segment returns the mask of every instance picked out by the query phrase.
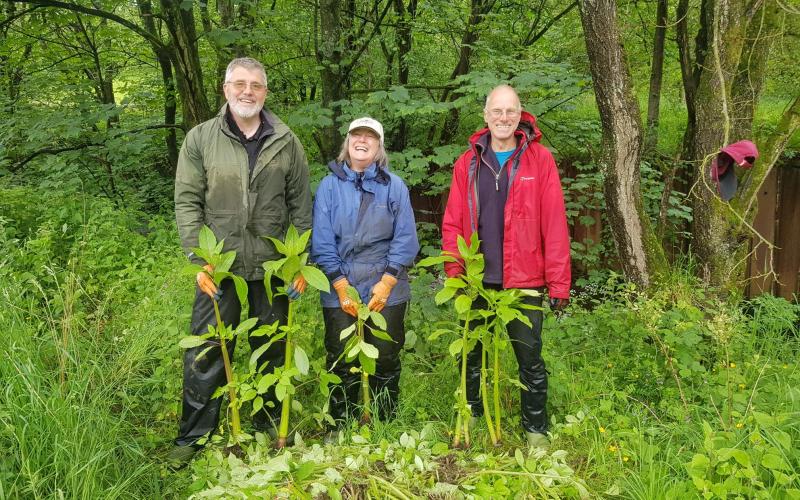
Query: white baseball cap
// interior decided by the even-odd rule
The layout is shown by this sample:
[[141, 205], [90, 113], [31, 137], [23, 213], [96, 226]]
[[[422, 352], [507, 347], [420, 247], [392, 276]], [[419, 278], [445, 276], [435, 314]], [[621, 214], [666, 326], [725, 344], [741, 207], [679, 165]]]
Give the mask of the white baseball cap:
[[371, 130], [376, 133], [379, 137], [381, 144], [384, 140], [384, 132], [381, 123], [374, 119], [369, 117], [362, 117], [352, 121], [349, 126], [348, 130], [348, 134], [356, 129], [362, 128], [366, 128]]

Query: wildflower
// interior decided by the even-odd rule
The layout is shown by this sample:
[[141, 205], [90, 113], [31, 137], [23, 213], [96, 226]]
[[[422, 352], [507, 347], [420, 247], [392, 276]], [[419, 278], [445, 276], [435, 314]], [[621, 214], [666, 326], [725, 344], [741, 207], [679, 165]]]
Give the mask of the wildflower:
[[736, 363], [734, 362], [730, 362], [729, 367], [732, 368], [736, 368]]
[[608, 363], [607, 366], [609, 368], [613, 368], [614, 364], [613, 366], [613, 363]]
[[623, 456], [623, 462], [627, 462], [629, 461], [629, 457], [627, 456]]
[[745, 388], [745, 384], [741, 384], [740, 382], [739, 387], [739, 389], [742, 390], [746, 389]]
[[609, 445], [608, 450], [613, 453], [617, 451], [618, 449], [618, 447], [614, 445]]
[[599, 427], [599, 432], [601, 433], [605, 433], [606, 431], [606, 429], [602, 426]]
[[736, 424], [736, 428], [739, 429], [743, 428], [743, 423], [739, 422]]
[[787, 369], [788, 368], [788, 364], [783, 364], [783, 369]]

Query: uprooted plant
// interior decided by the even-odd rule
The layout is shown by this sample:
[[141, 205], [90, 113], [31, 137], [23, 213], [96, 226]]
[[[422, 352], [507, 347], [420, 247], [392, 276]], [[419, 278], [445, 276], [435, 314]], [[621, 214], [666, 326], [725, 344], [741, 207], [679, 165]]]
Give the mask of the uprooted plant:
[[[309, 254], [306, 250], [311, 233], [310, 229], [300, 236], [295, 226], [290, 225], [284, 241], [271, 237], [266, 238], [274, 244], [276, 249], [283, 257], [277, 260], [265, 262], [263, 266], [265, 273], [265, 285], [269, 301], [273, 301], [273, 293], [271, 283], [273, 275], [284, 283], [276, 291], [281, 294], [286, 294], [288, 288], [300, 274], [311, 287], [327, 293], [331, 288], [323, 272], [308, 264]], [[300, 329], [299, 325], [295, 323], [294, 313], [296, 305], [294, 300], [289, 300], [287, 323], [276, 330], [285, 340], [285, 359], [283, 367], [275, 367], [271, 381], [275, 384], [275, 396], [282, 403], [280, 424], [275, 448], [282, 448], [286, 446], [289, 426], [289, 417], [295, 386], [293, 380], [307, 375], [309, 368], [309, 360], [307, 354], [296, 342], [296, 336]], [[261, 388], [265, 390], [271, 385], [268, 378]]]
[[[508, 346], [508, 340], [502, 333], [509, 322], [517, 319], [530, 327], [532, 322], [519, 310], [534, 308], [520, 301], [523, 295], [537, 296], [538, 292], [530, 290], [507, 289], [495, 290], [484, 287], [483, 283], [484, 259], [479, 250], [480, 241], [474, 232], [468, 244], [460, 235], [457, 241], [459, 256], [454, 256], [445, 252], [441, 255], [424, 259], [417, 266], [424, 267], [434, 266], [446, 262], [460, 262], [464, 268], [462, 274], [445, 280], [444, 285], [434, 298], [438, 306], [452, 300], [460, 323], [460, 335], [448, 346], [450, 355], [460, 360], [461, 370], [460, 384], [456, 392], [456, 406], [457, 412], [453, 443], [453, 447], [460, 447], [462, 434], [464, 438], [463, 447], [470, 447], [470, 425], [472, 410], [467, 398], [467, 357], [481, 341], [481, 369], [480, 386], [483, 408], [483, 413], [492, 444], [498, 445], [501, 438], [500, 387], [500, 351]], [[489, 404], [488, 375], [488, 357], [491, 349], [493, 357], [493, 402], [494, 418]], [[434, 331], [429, 338], [433, 340], [447, 333], [455, 333], [453, 329], [441, 328]], [[486, 304], [482, 309], [473, 307], [479, 298]], [[511, 379], [512, 384], [521, 385], [519, 381]]]
[[357, 306], [357, 313], [356, 322], [341, 331], [340, 336], [340, 341], [350, 337], [345, 346], [342, 355], [348, 363], [358, 359], [358, 365], [350, 369], [361, 373], [361, 385], [362, 409], [361, 424], [368, 424], [371, 420], [371, 401], [369, 381], [369, 376], [375, 374], [376, 368], [376, 361], [379, 356], [378, 348], [366, 341], [366, 334], [367, 328], [373, 336], [382, 340], [395, 342], [386, 331], [387, 325], [386, 320], [380, 312], [370, 310], [368, 306], [364, 304], [355, 288], [349, 285], [347, 293]]
[[[241, 429], [239, 410], [241, 405], [237, 397], [237, 381], [227, 344], [240, 335], [250, 330], [258, 320], [253, 318], [243, 321], [236, 328], [232, 328], [222, 322], [217, 298], [210, 297], [213, 303], [216, 321], [216, 325], [208, 324], [208, 332], [198, 336], [193, 335], [182, 338], [179, 344], [182, 348], [190, 349], [205, 345], [206, 347], [196, 356], [195, 360], [200, 359], [212, 349], [220, 347], [226, 378], [226, 385], [218, 389], [213, 397], [220, 397], [227, 388], [230, 397], [231, 427], [231, 437], [234, 445], [240, 441]], [[207, 273], [219, 289], [222, 281], [229, 278], [233, 280], [240, 303], [245, 304], [247, 300], [247, 284], [244, 279], [228, 272], [236, 257], [236, 251], [222, 252], [224, 240], [217, 242], [214, 233], [204, 225], [199, 234], [199, 248], [192, 248], [193, 252], [207, 263], [205, 267], [195, 264], [188, 265], [185, 270], [193, 275], [202, 272]]]

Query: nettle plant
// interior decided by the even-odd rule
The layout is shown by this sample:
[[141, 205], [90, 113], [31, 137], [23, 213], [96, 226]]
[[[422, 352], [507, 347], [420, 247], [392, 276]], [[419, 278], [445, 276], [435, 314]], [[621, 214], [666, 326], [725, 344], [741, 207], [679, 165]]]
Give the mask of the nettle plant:
[[[363, 303], [356, 289], [350, 285], [347, 290], [348, 295], [357, 305], [358, 311], [356, 322], [341, 331], [340, 341], [350, 337], [344, 348], [342, 355], [348, 363], [358, 359], [358, 365], [350, 369], [361, 373], [361, 383], [362, 411], [361, 424], [368, 424], [371, 419], [371, 402], [369, 380], [369, 376], [375, 374], [376, 366], [376, 361], [379, 355], [378, 348], [366, 341], [365, 335], [368, 328], [374, 337], [387, 341], [395, 342], [386, 331], [387, 325], [383, 315], [375, 311], [371, 311], [367, 305]], [[367, 322], [371, 319], [371, 324]]]
[[[231, 414], [231, 436], [233, 444], [239, 443], [242, 437], [239, 409], [242, 403], [237, 396], [240, 387], [227, 346], [227, 342], [232, 342], [238, 336], [246, 333], [255, 326], [257, 319], [253, 318], [244, 321], [234, 328], [224, 324], [221, 318], [217, 299], [212, 298], [217, 325], [208, 325], [208, 332], [202, 335], [193, 335], [182, 338], [179, 343], [180, 347], [187, 349], [206, 346], [194, 359], [199, 360], [212, 349], [219, 347], [222, 355], [227, 384], [216, 391], [213, 397], [219, 397], [227, 390], [230, 398], [229, 407]], [[236, 256], [236, 251], [222, 252], [224, 240], [217, 242], [215, 235], [208, 227], [204, 226], [199, 233], [199, 248], [191, 248], [194, 253], [212, 267], [210, 271], [200, 265], [192, 264], [186, 267], [186, 271], [194, 276], [201, 271], [207, 273], [218, 288], [224, 279], [232, 279], [241, 304], [247, 303], [247, 285], [244, 279], [229, 272]]]
[[[292, 404], [292, 398], [296, 388], [295, 383], [309, 372], [309, 359], [304, 349], [297, 343], [296, 338], [301, 328], [295, 321], [296, 300], [289, 300], [287, 325], [274, 328], [271, 339], [273, 343], [281, 338], [285, 338], [285, 361], [283, 367], [275, 367], [272, 373], [261, 378], [256, 389], [262, 393], [274, 384], [276, 397], [281, 403], [281, 417], [276, 444], [276, 448], [286, 447], [289, 424], [289, 417]], [[265, 238], [272, 242], [277, 250], [283, 257], [277, 260], [264, 262], [265, 281], [268, 298], [272, 303], [273, 295], [271, 284], [273, 275], [283, 281], [283, 286], [278, 287], [278, 293], [285, 294], [297, 275], [301, 274], [309, 286], [325, 292], [330, 291], [330, 285], [323, 272], [308, 264], [309, 254], [306, 250], [311, 234], [310, 230], [301, 235], [294, 226], [290, 224], [284, 241], [271, 237]], [[321, 377], [321, 383], [336, 382], [329, 377]]]
[[[470, 424], [472, 411], [466, 397], [467, 355], [481, 342], [481, 377], [480, 384], [483, 406], [483, 413], [492, 444], [498, 445], [501, 438], [500, 383], [502, 377], [500, 363], [500, 352], [508, 347], [509, 341], [503, 333], [508, 322], [519, 320], [530, 327], [531, 323], [520, 309], [536, 309], [521, 302], [523, 295], [538, 296], [537, 291], [513, 289], [494, 290], [483, 287], [484, 256], [480, 253], [478, 235], [474, 232], [469, 243], [459, 235], [457, 242], [460, 255], [456, 256], [444, 252], [438, 256], [426, 258], [419, 262], [418, 266], [427, 267], [449, 262], [461, 262], [464, 271], [457, 277], [447, 278], [442, 289], [436, 295], [435, 302], [439, 305], [452, 301], [460, 323], [458, 328], [439, 328], [428, 337], [433, 340], [447, 334], [457, 336], [448, 347], [450, 355], [460, 360], [461, 373], [459, 386], [456, 392], [456, 422], [454, 432], [453, 447], [461, 447], [463, 434], [463, 447], [470, 447]], [[489, 356], [491, 352], [493, 360], [492, 375], [494, 417], [489, 402]], [[483, 308], [473, 307], [479, 298], [486, 304]], [[517, 380], [508, 378], [512, 384], [523, 387]]]

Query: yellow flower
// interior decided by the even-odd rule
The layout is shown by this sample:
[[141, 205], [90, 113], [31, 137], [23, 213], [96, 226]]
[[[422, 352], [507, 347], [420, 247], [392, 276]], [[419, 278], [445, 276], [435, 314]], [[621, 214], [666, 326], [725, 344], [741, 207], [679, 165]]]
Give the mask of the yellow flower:
[[628, 462], [629, 461], [629, 457], [627, 456], [623, 456], [623, 460], [624, 462]]
[[608, 368], [612, 368], [614, 366], [613, 363], [608, 363], [607, 366]]
[[736, 424], [736, 428], [739, 429], [743, 428], [743, 423], [740, 422]]
[[730, 362], [730, 368], [736, 368], [736, 366], [735, 362]]
[[786, 369], [788, 368], [788, 364], [783, 364], [783, 368]]
[[745, 384], [739, 384], [739, 388], [740, 390], [744, 390], [745, 388]]
[[609, 445], [608, 450], [613, 453], [614, 451], [615, 453], [618, 449], [617, 446], [613, 445]]
[[604, 427], [600, 426], [599, 428], [599, 432], [601, 433], [605, 433], [606, 431], [606, 429]]

